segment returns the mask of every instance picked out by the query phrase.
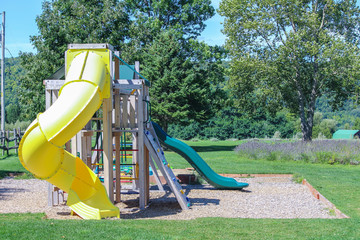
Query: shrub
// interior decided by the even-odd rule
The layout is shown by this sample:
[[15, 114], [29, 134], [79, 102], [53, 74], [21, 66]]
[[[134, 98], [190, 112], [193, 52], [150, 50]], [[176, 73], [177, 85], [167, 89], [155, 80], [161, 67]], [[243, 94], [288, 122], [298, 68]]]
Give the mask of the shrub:
[[230, 139], [226, 139], [226, 141], [238, 141], [238, 139], [236, 138], [228, 138]]
[[311, 142], [296, 141], [288, 142], [277, 142], [267, 140], [269, 141], [248, 141], [236, 147], [234, 150], [244, 157], [247, 157], [251, 159], [264, 159], [272, 161], [276, 160], [299, 161], [314, 163], [339, 164], [357, 164], [360, 160], [360, 147], [359, 140], [315, 140]]
[[17, 120], [15, 123], [5, 124], [5, 130], [11, 130], [20, 128], [22, 131], [26, 130], [26, 129], [30, 124], [32, 122], [28, 121], [21, 121]]
[[292, 178], [292, 180], [296, 183], [301, 184], [304, 179], [304, 178], [301, 174], [297, 173], [295, 173]]
[[276, 131], [273, 136], [273, 139], [280, 139], [281, 137], [281, 132], [280, 131]]
[[219, 141], [219, 139], [215, 138], [210, 138], [210, 141], [217, 142], [215, 141]]

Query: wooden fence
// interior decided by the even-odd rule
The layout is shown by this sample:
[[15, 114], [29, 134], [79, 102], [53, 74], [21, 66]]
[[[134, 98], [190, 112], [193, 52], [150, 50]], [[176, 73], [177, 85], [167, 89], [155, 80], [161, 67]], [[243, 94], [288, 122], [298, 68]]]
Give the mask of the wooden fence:
[[[0, 131], [0, 149], [2, 149], [2, 155], [6, 154], [4, 153], [6, 152], [8, 156], [10, 150], [15, 150], [15, 153], [17, 153], [20, 140], [24, 133], [19, 129], [13, 129], [12, 131], [6, 130], [8, 131]], [[12, 143], [13, 141], [13, 145]]]

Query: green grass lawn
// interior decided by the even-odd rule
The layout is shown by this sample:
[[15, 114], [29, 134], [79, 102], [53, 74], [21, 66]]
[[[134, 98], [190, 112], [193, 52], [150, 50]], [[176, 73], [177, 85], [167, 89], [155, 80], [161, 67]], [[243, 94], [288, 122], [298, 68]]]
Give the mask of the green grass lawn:
[[[239, 219], [205, 218], [195, 220], [177, 221], [155, 220], [86, 221], [68, 220], [51, 220], [43, 219], [44, 214], [0, 214], [0, 239], [84, 239], [89, 238], [112, 239], [360, 239], [360, 166], [342, 165], [325, 165], [305, 163], [241, 159], [233, 150], [241, 142], [223, 141], [216, 142], [206, 141], [188, 142], [217, 173], [298, 173], [307, 179], [310, 183], [343, 212], [352, 218], [348, 219]], [[17, 158], [13, 156], [8, 158], [0, 160], [0, 171], [23, 171], [22, 166], [16, 162]], [[166, 151], [166, 157], [173, 168], [180, 168], [191, 167], [186, 161], [174, 153]], [[0, 193], [0, 205], [1, 203], [1, 191]]]
[[10, 173], [16, 173], [27, 172], [23, 167], [18, 159], [18, 156], [14, 154], [10, 154], [8, 157], [6, 154], [4, 156], [0, 156], [0, 179], [4, 177]]

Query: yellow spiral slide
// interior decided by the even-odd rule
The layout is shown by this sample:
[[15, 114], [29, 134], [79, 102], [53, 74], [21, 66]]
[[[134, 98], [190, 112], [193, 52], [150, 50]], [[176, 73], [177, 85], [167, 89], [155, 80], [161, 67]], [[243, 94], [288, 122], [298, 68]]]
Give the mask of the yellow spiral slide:
[[76, 50], [70, 49], [67, 53], [67, 71], [65, 83], [60, 91], [59, 98], [48, 110], [43, 113], [38, 115], [28, 128], [19, 145], [19, 158], [24, 167], [38, 178], [46, 180], [68, 193], [67, 205], [76, 213], [81, 217], [85, 219], [99, 219], [109, 217], [119, 217], [119, 209], [112, 204], [108, 197], [105, 189], [96, 175], [85, 165], [81, 159], [64, 150], [63, 146], [68, 141], [78, 132], [84, 127], [101, 105], [103, 97], [108, 97], [110, 89], [110, 54], [108, 49], [84, 50]]

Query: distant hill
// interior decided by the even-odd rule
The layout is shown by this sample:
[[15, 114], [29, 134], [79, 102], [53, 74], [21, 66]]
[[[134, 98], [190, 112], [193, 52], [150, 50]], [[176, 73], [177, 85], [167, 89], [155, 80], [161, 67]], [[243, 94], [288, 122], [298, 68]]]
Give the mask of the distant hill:
[[6, 118], [6, 122], [11, 123], [15, 122], [19, 118], [20, 112], [20, 108], [18, 100], [19, 95], [20, 81], [21, 75], [25, 73], [21, 66], [19, 57], [15, 58], [5, 58], [5, 80], [4, 78], [5, 85], [5, 100]]
[[338, 109], [334, 111], [331, 107], [329, 103], [329, 99], [327, 97], [323, 96], [317, 100], [316, 107], [316, 111], [321, 112], [323, 116], [324, 119], [333, 119], [337, 121], [337, 127], [340, 129], [353, 129], [354, 126], [358, 117], [360, 121], [360, 106], [355, 105], [352, 100], [349, 100], [345, 101], [344, 105]]

